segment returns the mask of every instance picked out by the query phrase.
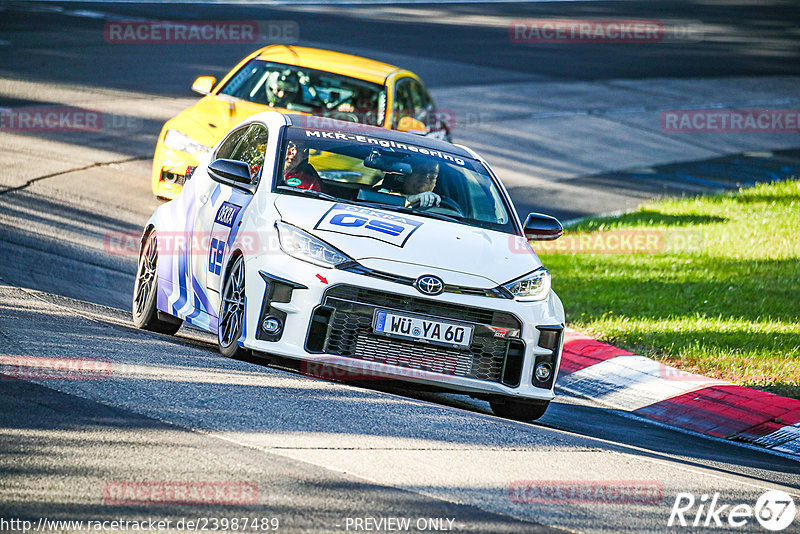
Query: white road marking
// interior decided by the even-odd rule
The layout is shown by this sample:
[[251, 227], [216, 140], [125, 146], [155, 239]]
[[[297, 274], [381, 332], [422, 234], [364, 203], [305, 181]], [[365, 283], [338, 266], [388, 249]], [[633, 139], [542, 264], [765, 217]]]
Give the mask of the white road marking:
[[559, 378], [559, 385], [566, 389], [595, 398], [606, 404], [628, 411], [633, 411], [684, 393], [713, 385], [726, 384], [726, 382], [683, 372], [642, 356], [618, 356], [563, 376]]

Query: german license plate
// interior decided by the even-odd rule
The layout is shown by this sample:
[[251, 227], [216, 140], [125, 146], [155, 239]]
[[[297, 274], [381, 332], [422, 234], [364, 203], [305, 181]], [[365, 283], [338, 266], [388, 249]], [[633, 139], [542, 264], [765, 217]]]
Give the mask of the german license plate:
[[395, 313], [387, 311], [377, 310], [374, 317], [373, 328], [374, 332], [400, 338], [417, 341], [424, 341], [441, 345], [465, 348], [470, 346], [473, 330], [472, 326]]

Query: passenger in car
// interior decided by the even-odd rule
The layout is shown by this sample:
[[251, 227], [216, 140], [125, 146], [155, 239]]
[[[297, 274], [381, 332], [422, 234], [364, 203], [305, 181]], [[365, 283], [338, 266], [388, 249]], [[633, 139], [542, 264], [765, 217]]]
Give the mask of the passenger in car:
[[317, 191], [321, 191], [321, 184], [319, 175], [312, 165], [308, 161], [309, 155], [308, 148], [300, 144], [290, 140], [287, 146], [284, 170], [284, 185], [300, 189], [307, 189]]

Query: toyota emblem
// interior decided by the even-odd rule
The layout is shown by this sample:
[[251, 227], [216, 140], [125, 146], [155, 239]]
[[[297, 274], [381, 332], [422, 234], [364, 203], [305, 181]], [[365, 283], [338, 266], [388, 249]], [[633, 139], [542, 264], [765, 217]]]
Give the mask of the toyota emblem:
[[426, 295], [438, 295], [442, 293], [444, 289], [444, 282], [439, 278], [432, 275], [423, 275], [418, 278], [415, 283], [417, 290]]

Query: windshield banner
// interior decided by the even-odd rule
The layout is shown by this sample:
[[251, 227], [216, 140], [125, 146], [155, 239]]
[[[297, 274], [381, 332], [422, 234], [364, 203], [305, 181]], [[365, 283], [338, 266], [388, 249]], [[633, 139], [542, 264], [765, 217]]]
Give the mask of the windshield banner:
[[370, 137], [362, 135], [320, 130], [305, 130], [306, 138], [313, 138], [348, 141], [369, 145], [371, 144], [385, 148], [391, 148], [436, 157], [448, 162], [456, 164], [463, 167], [466, 163], [463, 159], [444, 152], [428, 148], [418, 146], [406, 143], [402, 143], [389, 140]]

